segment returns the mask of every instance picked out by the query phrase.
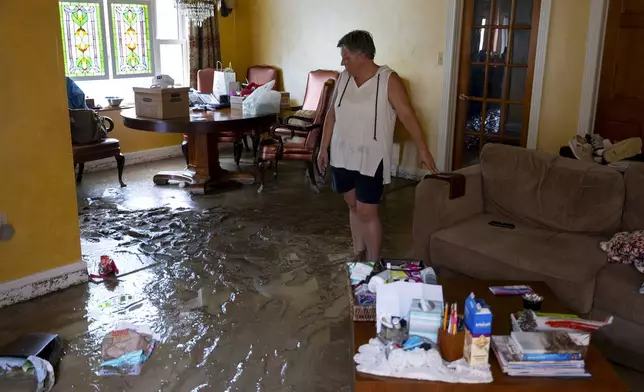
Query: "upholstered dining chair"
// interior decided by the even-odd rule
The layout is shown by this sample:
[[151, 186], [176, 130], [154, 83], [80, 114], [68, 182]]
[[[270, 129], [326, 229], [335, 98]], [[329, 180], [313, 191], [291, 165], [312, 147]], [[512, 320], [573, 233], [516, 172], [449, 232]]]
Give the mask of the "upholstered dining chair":
[[320, 192], [316, 180], [316, 172], [314, 168], [316, 155], [319, 149], [325, 117], [331, 103], [331, 99], [336, 80], [336, 78], [331, 78], [324, 82], [320, 89], [315, 110], [315, 115], [312, 119], [296, 118], [303, 123], [295, 125], [288, 122], [296, 116], [287, 117], [284, 124], [277, 124], [270, 129], [270, 138], [264, 140], [260, 143], [258, 163], [258, 168], [260, 179], [260, 187], [257, 192], [262, 192], [264, 188], [265, 171], [267, 163], [272, 163], [274, 167], [273, 177], [277, 179], [278, 167], [278, 162], [282, 160], [299, 160], [305, 162], [312, 189], [316, 192]]
[[274, 84], [273, 90], [277, 90], [278, 86], [277, 82], [278, 80], [278, 68], [270, 65], [253, 65], [255, 66], [250, 66], [247, 70], [246, 78], [249, 83], [254, 83], [262, 85], [267, 83], [271, 81], [275, 81], [275, 86]]
[[[236, 164], [239, 165], [243, 151], [242, 142], [245, 147], [247, 152], [250, 151], [246, 137], [251, 136], [253, 143], [254, 158], [256, 157], [256, 153], [259, 142], [259, 138], [254, 136], [254, 130], [249, 130], [247, 134], [242, 135], [230, 132], [221, 132], [218, 143], [233, 143], [234, 159]], [[253, 82], [259, 84], [265, 84], [272, 80], [277, 81], [273, 89], [277, 89], [278, 68], [268, 65], [256, 65], [248, 68], [246, 77], [249, 82]], [[204, 93], [213, 93], [213, 88], [214, 74], [216, 70], [215, 68], [205, 68], [197, 71], [197, 91]], [[182, 151], [187, 165], [189, 160], [188, 153], [188, 148], [187, 135], [184, 135], [182, 145]]]
[[303, 110], [315, 111], [318, 107], [319, 100], [326, 81], [330, 79], [337, 80], [339, 73], [333, 70], [325, 70], [320, 69], [309, 72], [308, 74], [304, 97], [302, 105], [288, 108], [292, 111]]
[[[311, 125], [316, 117], [325, 83], [330, 79], [336, 81], [339, 75], [338, 71], [328, 70], [316, 70], [309, 72], [307, 77], [307, 81], [304, 98], [302, 105], [297, 106], [293, 106], [288, 109], [292, 114], [284, 119], [282, 123], [293, 125]], [[277, 135], [284, 137], [290, 136], [290, 130], [278, 128], [275, 131]]]

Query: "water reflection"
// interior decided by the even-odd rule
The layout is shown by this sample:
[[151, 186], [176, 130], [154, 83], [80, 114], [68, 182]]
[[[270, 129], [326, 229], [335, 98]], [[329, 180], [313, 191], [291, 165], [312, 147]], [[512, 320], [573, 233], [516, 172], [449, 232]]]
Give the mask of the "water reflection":
[[[311, 196], [305, 186], [302, 194], [272, 199], [270, 193], [259, 199], [253, 189], [248, 198], [205, 209], [215, 203], [210, 200], [194, 202], [180, 190], [159, 189], [155, 204], [149, 204], [147, 187], [143, 198], [124, 196], [135, 188], [129, 185], [126, 191], [110, 192], [82, 201], [80, 215], [83, 255], [93, 273], [102, 253], [112, 256], [122, 273], [132, 272], [115, 282], [77, 286], [27, 303], [0, 310], [0, 340], [28, 332], [57, 332], [67, 343], [54, 392], [81, 391], [349, 391], [353, 375], [352, 353], [344, 265], [350, 240], [345, 209], [338, 198]], [[162, 341], [145, 364], [140, 377], [99, 377], [95, 375], [100, 359], [100, 346], [103, 336], [121, 321], [149, 325]], [[392, 243], [399, 249], [406, 249], [409, 230], [413, 188], [407, 196], [391, 195], [398, 208], [382, 208], [385, 225], [398, 224], [405, 229], [385, 237], [384, 250], [391, 252]], [[201, 306], [194, 305], [200, 291]]]

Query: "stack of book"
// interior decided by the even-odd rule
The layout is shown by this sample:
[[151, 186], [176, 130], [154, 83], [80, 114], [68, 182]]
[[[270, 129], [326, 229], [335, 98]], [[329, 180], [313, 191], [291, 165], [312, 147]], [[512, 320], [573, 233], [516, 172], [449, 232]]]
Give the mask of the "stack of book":
[[554, 331], [550, 332], [512, 332], [510, 336], [493, 336], [491, 345], [503, 372], [511, 376], [569, 378], [584, 378], [592, 376], [585, 369], [584, 357], [587, 351], [590, 338], [590, 334], [582, 333], [573, 333], [561, 331]]

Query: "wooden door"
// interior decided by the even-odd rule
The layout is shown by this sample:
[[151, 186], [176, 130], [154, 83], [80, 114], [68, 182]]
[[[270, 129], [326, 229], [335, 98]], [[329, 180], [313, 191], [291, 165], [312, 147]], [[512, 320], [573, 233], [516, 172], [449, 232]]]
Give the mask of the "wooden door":
[[519, 146], [526, 146], [534, 63], [539, 16], [540, 0], [465, 0], [459, 69], [457, 110], [456, 114], [453, 159], [453, 168], [456, 169], [477, 163], [480, 150], [485, 143], [501, 143]]
[[631, 137], [644, 137], [644, 0], [611, 0], [608, 12], [603, 56], [594, 132], [612, 140], [621, 140]]

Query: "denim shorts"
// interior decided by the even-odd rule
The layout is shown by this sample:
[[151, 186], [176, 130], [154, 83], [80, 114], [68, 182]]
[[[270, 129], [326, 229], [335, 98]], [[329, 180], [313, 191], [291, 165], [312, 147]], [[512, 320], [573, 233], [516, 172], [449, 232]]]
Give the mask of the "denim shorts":
[[357, 171], [341, 168], [331, 167], [332, 171], [332, 187], [338, 194], [343, 194], [355, 189], [357, 200], [365, 204], [379, 204], [382, 196], [384, 187], [383, 182], [383, 163], [382, 160], [374, 176], [373, 177], [364, 175]]

